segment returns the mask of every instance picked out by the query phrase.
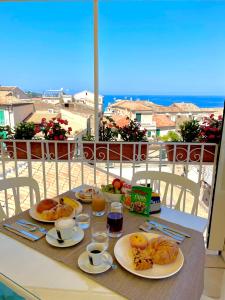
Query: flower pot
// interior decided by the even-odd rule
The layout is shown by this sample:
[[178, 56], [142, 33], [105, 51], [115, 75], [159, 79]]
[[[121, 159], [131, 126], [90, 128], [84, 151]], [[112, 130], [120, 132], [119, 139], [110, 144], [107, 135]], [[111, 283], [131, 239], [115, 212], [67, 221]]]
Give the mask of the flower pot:
[[[27, 149], [27, 144], [24, 140], [24, 142], [19, 141], [15, 141], [16, 153], [17, 160], [18, 159], [27, 159], [28, 157], [28, 152], [29, 144]], [[41, 143], [40, 141], [30, 142], [31, 159], [40, 159], [42, 158], [42, 154]], [[7, 151], [10, 157], [14, 159], [15, 157], [13, 141], [5, 141], [6, 147], [7, 147]]]
[[[147, 143], [144, 143], [140, 145], [136, 144], [137, 145], [122, 143], [124, 144], [108, 143], [110, 144], [98, 143], [96, 145], [96, 154], [94, 151], [94, 143], [85, 143], [87, 142], [83, 143], [83, 149], [84, 157], [89, 160], [101, 160], [120, 161], [120, 152], [122, 156], [122, 160], [126, 160], [125, 161], [134, 159], [136, 161], [140, 160], [142, 161], [147, 159]], [[108, 146], [108, 151], [107, 149]]]
[[[59, 160], [66, 160], [70, 158], [71, 159], [73, 158], [75, 150], [75, 143], [70, 143], [66, 142], [60, 143], [54, 142], [50, 142], [45, 144], [45, 153], [47, 158], [55, 159], [56, 158]], [[69, 145], [69, 153], [68, 150], [68, 143]], [[56, 150], [57, 148], [57, 152], [56, 154]], [[56, 144], [56, 148], [55, 146]]]
[[[203, 146], [199, 145], [191, 145], [190, 148], [189, 157], [188, 161], [191, 162], [200, 162], [201, 160], [201, 149]], [[205, 162], [214, 162], [215, 155], [215, 151], [216, 147], [213, 145], [208, 145], [204, 145], [203, 156], [202, 161]], [[184, 162], [182, 161], [187, 161], [188, 150], [188, 146], [186, 145], [176, 145], [175, 161], [179, 161]], [[167, 157], [169, 161], [173, 161], [174, 157], [175, 145], [171, 144], [166, 144]]]

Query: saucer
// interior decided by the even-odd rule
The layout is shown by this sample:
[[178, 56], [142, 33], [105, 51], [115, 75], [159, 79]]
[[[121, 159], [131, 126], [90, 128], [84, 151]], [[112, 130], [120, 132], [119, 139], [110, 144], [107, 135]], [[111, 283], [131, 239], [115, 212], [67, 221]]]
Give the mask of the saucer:
[[80, 242], [84, 237], [84, 232], [81, 228], [77, 227], [74, 228], [76, 228], [76, 232], [74, 229], [74, 233], [71, 239], [64, 240], [64, 243], [58, 243], [57, 239], [57, 235], [56, 230], [57, 229], [53, 228], [52, 229], [47, 232], [54, 237], [55, 237], [55, 239], [50, 236], [46, 235], [46, 240], [49, 244], [53, 246], [62, 248], [69, 247], [73, 246]]
[[78, 261], [78, 265], [80, 268], [82, 270], [87, 273], [92, 274], [99, 274], [104, 272], [111, 268], [111, 265], [109, 265], [113, 263], [113, 261], [112, 256], [107, 252], [105, 252], [106, 257], [107, 256], [109, 264], [104, 263], [98, 266], [94, 266], [90, 264], [88, 255], [87, 251], [85, 251], [79, 256]]

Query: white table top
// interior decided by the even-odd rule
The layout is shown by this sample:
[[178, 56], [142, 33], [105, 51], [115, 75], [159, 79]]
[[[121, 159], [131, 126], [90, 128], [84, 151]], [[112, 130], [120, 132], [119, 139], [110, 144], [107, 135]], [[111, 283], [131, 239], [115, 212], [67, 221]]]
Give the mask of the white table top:
[[[1, 272], [29, 290], [33, 291], [36, 295], [45, 300], [52, 299], [56, 300], [61, 299], [69, 300], [74, 298], [81, 300], [86, 299], [90, 300], [113, 299], [124, 299], [124, 298], [109, 290], [103, 287], [86, 277], [85, 274], [79, 273], [56, 261], [51, 259], [19, 242], [1, 233], [0, 234], [0, 272]], [[204, 223], [205, 221], [192, 216], [181, 213], [167, 208], [163, 208], [161, 214], [161, 218], [199, 231], [203, 231]]]
[[38, 296], [42, 299], [62, 299], [62, 294], [68, 296], [63, 298], [67, 300], [74, 299], [75, 294], [78, 299], [90, 299], [124, 299], [124, 298], [92, 281], [82, 274], [72, 270], [64, 265], [51, 259], [19, 242], [1, 233], [0, 234], [0, 271], [4, 274], [29, 290], [33, 291]]

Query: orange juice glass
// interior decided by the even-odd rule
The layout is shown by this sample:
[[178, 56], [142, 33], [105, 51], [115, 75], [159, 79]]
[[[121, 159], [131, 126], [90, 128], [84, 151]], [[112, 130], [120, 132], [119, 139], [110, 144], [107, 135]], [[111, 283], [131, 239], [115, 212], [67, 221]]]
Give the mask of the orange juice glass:
[[94, 216], [103, 216], [105, 214], [106, 206], [106, 201], [102, 193], [98, 191], [92, 194], [92, 212]]

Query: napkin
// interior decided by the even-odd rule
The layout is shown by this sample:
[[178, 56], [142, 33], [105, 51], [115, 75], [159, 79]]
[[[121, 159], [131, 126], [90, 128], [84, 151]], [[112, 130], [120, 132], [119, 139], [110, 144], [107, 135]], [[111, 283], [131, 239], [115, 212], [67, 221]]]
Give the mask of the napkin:
[[[45, 233], [39, 231], [38, 229], [34, 231], [30, 231], [26, 228], [24, 226], [20, 225], [15, 222], [8, 224], [8, 225], [12, 226], [16, 229], [19, 230], [23, 230], [25, 234], [26, 233], [33, 235], [37, 237], [37, 239], [30, 237], [32, 236], [27, 236], [27, 235], [20, 232], [12, 229], [8, 227], [4, 227], [4, 229], [14, 233], [17, 235], [21, 236], [29, 240], [33, 241], [38, 240], [44, 236], [45, 236]], [[6, 224], [7, 226], [7, 222], [2, 225]]]

